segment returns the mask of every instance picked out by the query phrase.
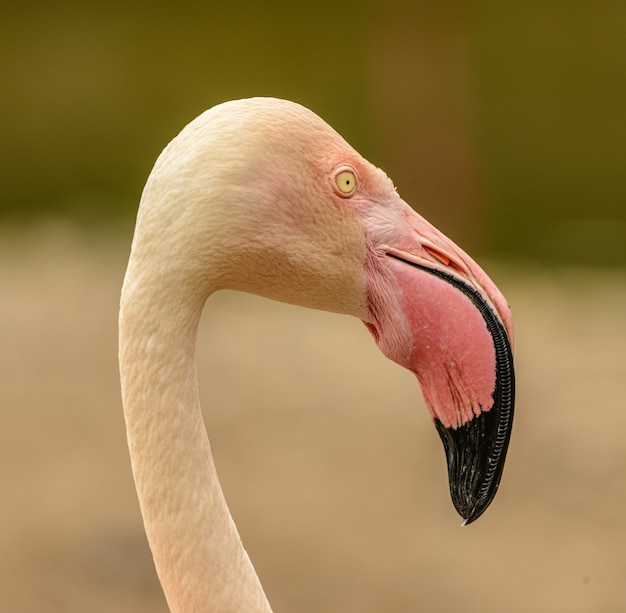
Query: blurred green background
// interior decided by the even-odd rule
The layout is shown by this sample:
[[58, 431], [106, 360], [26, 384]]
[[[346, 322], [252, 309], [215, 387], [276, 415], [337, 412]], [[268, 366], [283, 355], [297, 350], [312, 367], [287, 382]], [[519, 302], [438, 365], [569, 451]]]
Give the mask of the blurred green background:
[[448, 493], [443, 452], [411, 375], [384, 359], [359, 322], [224, 291], [211, 299], [198, 339], [198, 368], [205, 418], [229, 505], [276, 611], [375, 612], [588, 613], [626, 611], [624, 510], [626, 506], [624, 385], [626, 371], [626, 1], [473, 2], [402, 0], [163, 3], [110, 1], [4, 4], [0, 21], [0, 441], [0, 610], [5, 611], [128, 613], [166, 611], [145, 537], [130, 471], [121, 406], [116, 354], [119, 293], [141, 190], [158, 154], [183, 126], [208, 107], [228, 99], [258, 95], [282, 96], [305, 104], [327, 120], [365, 156], [390, 174], [405, 200], [483, 263], [514, 308], [518, 406], [502, 487], [486, 518], [461, 530]]
[[123, 2], [113, 1], [86, 3], [23, 3], [4, 8], [0, 28], [0, 156], [0, 222], [13, 227], [59, 217], [84, 225], [119, 223], [130, 229], [143, 184], [160, 149], [190, 120], [205, 109], [226, 99], [269, 94], [293, 99], [317, 111], [365, 156], [388, 172], [409, 204], [470, 251], [543, 262], [622, 265], [626, 262], [626, 9], [624, 1], [503, 3], [492, 0], [435, 3], [407, 0], [329, 2]]

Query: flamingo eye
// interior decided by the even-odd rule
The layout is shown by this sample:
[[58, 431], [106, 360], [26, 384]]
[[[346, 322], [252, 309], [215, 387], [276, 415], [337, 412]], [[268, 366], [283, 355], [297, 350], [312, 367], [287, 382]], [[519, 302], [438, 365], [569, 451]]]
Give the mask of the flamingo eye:
[[357, 180], [355, 172], [348, 168], [343, 168], [335, 175], [335, 183], [340, 195], [346, 197], [348, 197], [352, 195], [356, 189], [357, 185]]

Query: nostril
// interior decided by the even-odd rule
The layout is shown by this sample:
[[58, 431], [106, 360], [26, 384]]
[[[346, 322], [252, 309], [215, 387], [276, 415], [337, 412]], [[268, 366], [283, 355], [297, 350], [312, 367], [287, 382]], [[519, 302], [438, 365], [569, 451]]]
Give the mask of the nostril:
[[430, 246], [423, 245], [423, 249], [432, 257], [440, 263], [446, 266], [450, 266], [450, 258], [440, 251]]
[[401, 261], [411, 264], [416, 265], [420, 262], [424, 262], [425, 258], [425, 254], [437, 263], [447, 268], [448, 272], [453, 271], [467, 279], [472, 279], [473, 277], [468, 267], [465, 263], [462, 257], [455, 252], [452, 257], [446, 252], [432, 245], [421, 241], [421, 245], [411, 250], [399, 250], [391, 247], [383, 246], [384, 252], [389, 256]]
[[450, 258], [446, 253], [430, 245], [422, 245], [424, 251], [430, 255], [435, 260], [439, 263], [465, 276], [469, 276], [469, 272], [462, 261], [458, 261]]

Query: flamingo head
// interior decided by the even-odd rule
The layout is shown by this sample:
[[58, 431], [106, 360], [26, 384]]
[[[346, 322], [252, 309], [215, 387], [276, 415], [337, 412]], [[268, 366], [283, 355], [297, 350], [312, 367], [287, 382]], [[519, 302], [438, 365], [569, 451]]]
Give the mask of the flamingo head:
[[365, 282], [367, 301], [367, 317], [364, 322], [381, 350], [386, 356], [414, 373], [419, 381], [427, 407], [445, 447], [452, 500], [465, 525], [478, 518], [493, 500], [500, 482], [511, 431], [514, 403], [514, 373], [512, 352], [513, 324], [510, 308], [500, 291], [476, 262], [404, 202], [383, 173], [365, 162], [337, 165], [331, 173], [336, 194], [354, 207], [365, 238]]
[[[221, 288], [239, 289], [296, 304], [355, 315], [364, 322], [384, 355], [416, 374], [430, 414], [445, 446], [452, 502], [467, 524], [480, 516], [491, 502], [499, 485], [511, 431], [514, 404], [513, 329], [511, 313], [506, 300], [484, 271], [464, 252], [404, 202], [385, 173], [368, 162], [320, 118], [302, 106], [282, 100], [260, 98], [226, 103], [211, 109], [190, 124], [162, 153], [146, 186], [143, 199], [158, 205], [140, 207], [134, 242], [158, 247], [165, 256], [158, 271], [163, 277], [171, 273], [179, 287], [191, 273], [204, 281], [204, 295]], [[141, 241], [141, 236], [159, 230], [159, 239]]]

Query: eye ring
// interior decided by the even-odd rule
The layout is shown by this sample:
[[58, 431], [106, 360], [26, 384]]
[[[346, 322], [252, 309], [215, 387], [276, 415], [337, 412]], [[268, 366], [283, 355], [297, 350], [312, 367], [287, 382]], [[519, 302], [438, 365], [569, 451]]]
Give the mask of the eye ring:
[[356, 172], [352, 167], [345, 165], [347, 166], [342, 166], [337, 169], [334, 174], [334, 185], [339, 196], [347, 198], [353, 195], [358, 185], [358, 180]]

